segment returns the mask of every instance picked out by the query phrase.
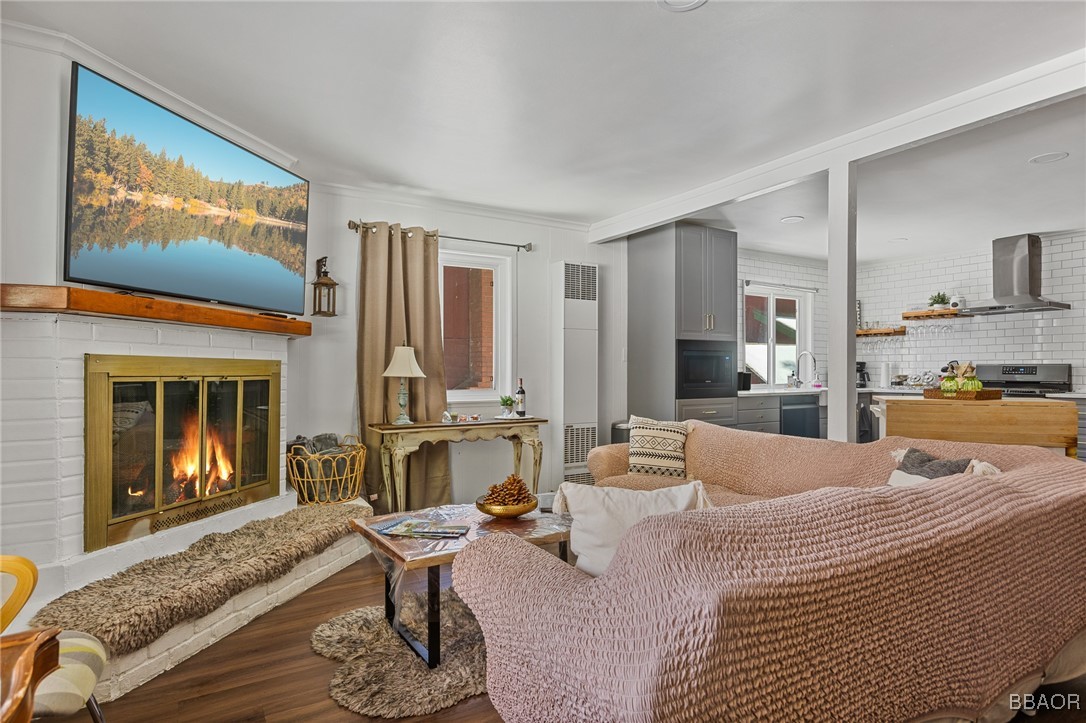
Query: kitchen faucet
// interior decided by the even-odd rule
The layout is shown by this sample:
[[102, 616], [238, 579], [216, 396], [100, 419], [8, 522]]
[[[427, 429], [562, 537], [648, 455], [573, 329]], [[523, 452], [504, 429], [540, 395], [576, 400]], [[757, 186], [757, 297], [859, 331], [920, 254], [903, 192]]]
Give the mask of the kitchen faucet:
[[804, 351], [800, 352], [796, 360], [796, 380], [797, 386], [802, 386], [803, 382], [799, 376], [800, 362], [804, 355], [810, 355], [812, 362], [812, 369], [815, 374], [817, 367], [817, 362], [814, 354], [806, 349]]

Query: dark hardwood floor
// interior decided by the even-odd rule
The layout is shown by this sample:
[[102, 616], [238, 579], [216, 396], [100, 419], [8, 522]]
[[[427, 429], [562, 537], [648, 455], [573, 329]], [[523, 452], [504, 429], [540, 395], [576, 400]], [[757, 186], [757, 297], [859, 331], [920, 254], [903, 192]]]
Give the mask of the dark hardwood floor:
[[[383, 572], [371, 555], [354, 564], [114, 702], [102, 704], [107, 723], [281, 723], [305, 721], [354, 723], [387, 720], [360, 716], [338, 706], [328, 695], [328, 685], [339, 664], [313, 653], [308, 640], [316, 626], [344, 612], [362, 606], [383, 604]], [[409, 721], [459, 721], [475, 723], [501, 722], [486, 695], [471, 698], [432, 716], [403, 719]], [[71, 723], [90, 721], [89, 715], [84, 712], [61, 720]], [[426, 579], [420, 575], [410, 583], [424, 591]], [[443, 568], [444, 584], [449, 584], [449, 567]]]
[[[312, 632], [318, 625], [339, 614], [361, 606], [383, 604], [383, 581], [380, 567], [370, 555], [234, 633], [162, 675], [103, 708], [108, 723], [293, 723], [301, 721], [357, 723], [384, 720], [360, 716], [339, 707], [328, 695], [327, 686], [339, 664], [313, 653], [309, 641]], [[403, 719], [407, 721], [438, 721], [484, 723], [501, 721], [486, 695], [473, 697], [431, 716]], [[1014, 720], [1041, 723], [1067, 723], [1086, 720], [1086, 677], [1070, 683], [1042, 688], [1039, 693], [1078, 693], [1079, 711], [1041, 711], [1032, 719], [1020, 714]], [[425, 590], [425, 577], [418, 573], [409, 583], [414, 588]], [[83, 713], [61, 720], [67, 723], [90, 721], [89, 714]], [[443, 585], [449, 585], [449, 567], [443, 569]]]

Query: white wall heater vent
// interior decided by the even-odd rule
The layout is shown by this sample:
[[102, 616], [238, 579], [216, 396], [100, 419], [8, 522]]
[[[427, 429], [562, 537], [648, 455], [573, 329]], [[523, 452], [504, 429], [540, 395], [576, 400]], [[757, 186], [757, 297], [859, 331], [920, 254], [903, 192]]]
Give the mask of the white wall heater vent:
[[564, 298], [574, 300], [597, 301], [597, 281], [598, 267], [594, 265], [576, 264], [566, 262], [564, 266]]
[[554, 441], [562, 445], [563, 481], [593, 482], [587, 468], [587, 453], [597, 444], [599, 425], [598, 399], [599, 395], [599, 269], [598, 265], [561, 262], [555, 264], [553, 300], [557, 307], [553, 317], [556, 321], [552, 366], [554, 398], [552, 408], [551, 430], [562, 430], [561, 438]]
[[589, 472], [567, 472], [564, 476], [563, 481], [576, 484], [582, 484], [593, 485], [595, 481]]
[[588, 452], [597, 445], [597, 425], [583, 425], [567, 424], [564, 429], [564, 465], [586, 465]]

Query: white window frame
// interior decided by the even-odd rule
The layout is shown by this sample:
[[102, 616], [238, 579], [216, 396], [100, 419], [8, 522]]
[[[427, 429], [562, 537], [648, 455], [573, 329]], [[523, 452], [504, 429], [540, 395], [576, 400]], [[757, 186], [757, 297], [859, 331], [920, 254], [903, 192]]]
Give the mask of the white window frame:
[[446, 266], [492, 269], [494, 280], [494, 376], [495, 390], [447, 390], [448, 405], [471, 403], [489, 403], [496, 408], [498, 399], [504, 394], [512, 394], [512, 376], [514, 339], [513, 328], [514, 309], [513, 300], [513, 271], [512, 256], [502, 253], [478, 253], [442, 240], [439, 250], [439, 296], [441, 300], [441, 318], [444, 323], [444, 270]]
[[[807, 290], [764, 286], [753, 282], [743, 287], [743, 333], [740, 343], [743, 353], [743, 367], [746, 368], [746, 300], [748, 295], [767, 297], [767, 307], [773, 315], [773, 322], [770, 326], [770, 335], [767, 342], [768, 350], [768, 370], [771, 375], [776, 371], [776, 337], [775, 333], [776, 307], [776, 298], [781, 297], [797, 300], [797, 356], [804, 351], [812, 352], [814, 294]], [[803, 382], [808, 383], [813, 380], [815, 369], [810, 357], [804, 357], [799, 367], [799, 374]], [[769, 388], [784, 385], [776, 384], [770, 379], [768, 383], [751, 385], [758, 388]]]

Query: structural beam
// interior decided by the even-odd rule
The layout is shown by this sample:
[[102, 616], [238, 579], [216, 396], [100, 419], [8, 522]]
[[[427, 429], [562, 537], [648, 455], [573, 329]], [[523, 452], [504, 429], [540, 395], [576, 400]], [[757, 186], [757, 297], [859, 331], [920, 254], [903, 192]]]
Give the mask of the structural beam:
[[821, 172], [839, 162], [873, 159], [1082, 94], [1086, 91], [1086, 49], [1080, 49], [849, 133], [705, 185], [594, 223], [589, 227], [587, 243], [602, 243], [690, 216], [707, 208], [776, 190]]
[[829, 324], [828, 335], [829, 348], [828, 369], [828, 437], [835, 440], [856, 441], [856, 407], [857, 399], [855, 365], [856, 243], [856, 163], [842, 162], [829, 167], [828, 200], [829, 280], [828, 285]]

